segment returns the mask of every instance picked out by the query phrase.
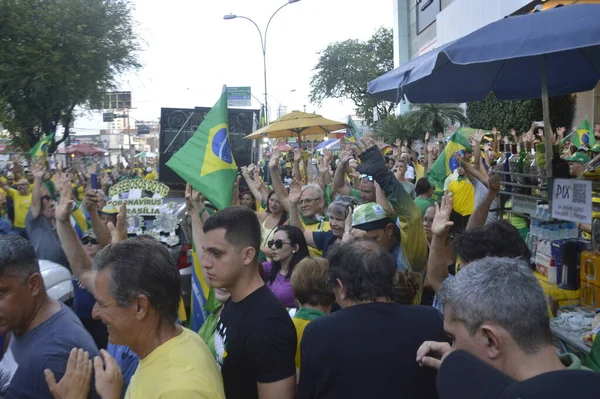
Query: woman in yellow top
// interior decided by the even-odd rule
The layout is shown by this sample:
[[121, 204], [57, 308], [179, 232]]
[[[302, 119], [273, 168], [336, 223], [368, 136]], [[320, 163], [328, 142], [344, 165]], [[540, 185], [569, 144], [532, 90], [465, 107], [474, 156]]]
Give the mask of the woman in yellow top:
[[298, 309], [292, 320], [296, 328], [297, 336], [297, 348], [295, 362], [299, 373], [301, 360], [300, 355], [300, 346], [304, 330], [311, 321], [325, 314], [330, 313], [331, 307], [335, 301], [335, 296], [332, 290], [327, 287], [329, 265], [327, 260], [323, 258], [305, 258], [297, 264], [291, 276], [291, 285], [296, 301]]

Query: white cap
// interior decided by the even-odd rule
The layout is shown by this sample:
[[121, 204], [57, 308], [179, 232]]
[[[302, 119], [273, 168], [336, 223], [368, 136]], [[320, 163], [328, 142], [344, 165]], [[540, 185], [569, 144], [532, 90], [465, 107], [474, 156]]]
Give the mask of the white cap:
[[152, 172], [152, 167], [147, 167], [146, 170], [147, 174], [148, 173]]

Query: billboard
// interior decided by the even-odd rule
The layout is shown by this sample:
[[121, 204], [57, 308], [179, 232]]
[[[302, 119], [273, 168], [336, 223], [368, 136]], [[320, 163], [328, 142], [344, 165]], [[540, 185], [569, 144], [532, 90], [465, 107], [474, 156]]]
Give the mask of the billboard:
[[441, 0], [416, 0], [416, 14], [417, 34], [419, 34], [436, 20], [437, 15], [441, 10]]
[[103, 94], [100, 98], [95, 101], [92, 101], [90, 105], [90, 109], [99, 110], [122, 109], [132, 109], [132, 102], [131, 91], [119, 91], [117, 92], [108, 92]]
[[227, 87], [227, 95], [228, 107], [247, 107], [251, 106], [251, 87]]
[[[180, 184], [185, 183], [178, 175], [165, 165], [175, 152], [180, 149], [195, 132], [204, 119], [205, 115], [210, 111], [211, 107], [197, 107], [193, 109], [171, 108], [161, 108], [159, 148], [160, 170], [160, 180], [165, 183]], [[251, 163], [252, 141], [242, 139], [252, 132], [254, 127], [253, 121], [260, 110], [229, 108], [229, 137], [233, 155], [238, 167], [245, 166]]]

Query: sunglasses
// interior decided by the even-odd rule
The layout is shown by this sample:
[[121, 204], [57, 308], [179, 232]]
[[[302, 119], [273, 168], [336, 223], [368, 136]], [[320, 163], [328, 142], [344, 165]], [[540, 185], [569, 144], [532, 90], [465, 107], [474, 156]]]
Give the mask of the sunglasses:
[[82, 238], [82, 243], [84, 246], [89, 244], [93, 245], [97, 245], [99, 243], [97, 239], [89, 237], [86, 237]]
[[279, 240], [270, 240], [267, 242], [268, 248], [272, 248], [273, 246], [277, 249], [281, 249], [282, 248], [284, 244], [293, 244], [290, 242], [284, 242], [283, 240], [277, 239]]

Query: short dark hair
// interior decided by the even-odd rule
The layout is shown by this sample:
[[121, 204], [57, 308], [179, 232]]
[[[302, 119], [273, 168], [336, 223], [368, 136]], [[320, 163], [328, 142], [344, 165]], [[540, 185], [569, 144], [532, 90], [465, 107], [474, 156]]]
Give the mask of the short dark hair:
[[111, 244], [104, 248], [96, 255], [93, 265], [95, 270], [100, 271], [110, 269], [109, 289], [119, 307], [128, 307], [138, 295], [142, 294], [148, 297], [151, 304], [165, 323], [173, 323], [177, 320], [181, 293], [181, 279], [175, 263], [168, 250], [159, 242], [153, 238], [143, 237], [135, 237], [115, 244]]
[[338, 279], [342, 282], [350, 300], [359, 301], [374, 301], [379, 297], [394, 298], [394, 284], [397, 268], [391, 256], [383, 247], [371, 240], [360, 239], [353, 241], [335, 245], [330, 251], [327, 257], [330, 265], [329, 272], [330, 280]]
[[486, 224], [485, 226], [466, 231], [455, 238], [452, 244], [455, 255], [459, 257], [462, 262], [469, 263], [487, 257], [497, 257], [518, 258], [529, 263], [531, 254], [529, 249], [516, 228], [505, 220], [499, 220]]
[[421, 195], [428, 192], [432, 187], [430, 183], [426, 177], [423, 177], [418, 180], [415, 186], [415, 192], [417, 196]]
[[241, 206], [233, 206], [219, 211], [206, 220], [203, 226], [204, 234], [214, 230], [222, 228], [226, 230], [225, 237], [226, 241], [235, 247], [238, 251], [245, 247], [251, 246], [256, 250], [255, 259], [257, 258], [260, 249], [261, 235], [261, 228], [259, 220], [254, 211], [248, 208]]
[[33, 274], [40, 273], [38, 259], [33, 246], [31, 242], [17, 235], [0, 235], [0, 275], [5, 275], [17, 278], [23, 283]]
[[[298, 250], [293, 254], [288, 267], [288, 271], [285, 278], [289, 280], [293, 272], [295, 266], [303, 259], [310, 256], [307, 243], [303, 232], [297, 227], [288, 225], [284, 225], [277, 228], [274, 233], [281, 231], [285, 231], [292, 246], [298, 245]], [[266, 281], [270, 283], [274, 282], [282, 267], [281, 262], [273, 261], [269, 275], [266, 277]]]
[[296, 266], [291, 276], [291, 285], [294, 295], [298, 302], [302, 305], [308, 304], [314, 306], [331, 306], [335, 301], [335, 295], [327, 286], [328, 273], [329, 265], [327, 260], [323, 258], [311, 258], [307, 257], [300, 261]]

